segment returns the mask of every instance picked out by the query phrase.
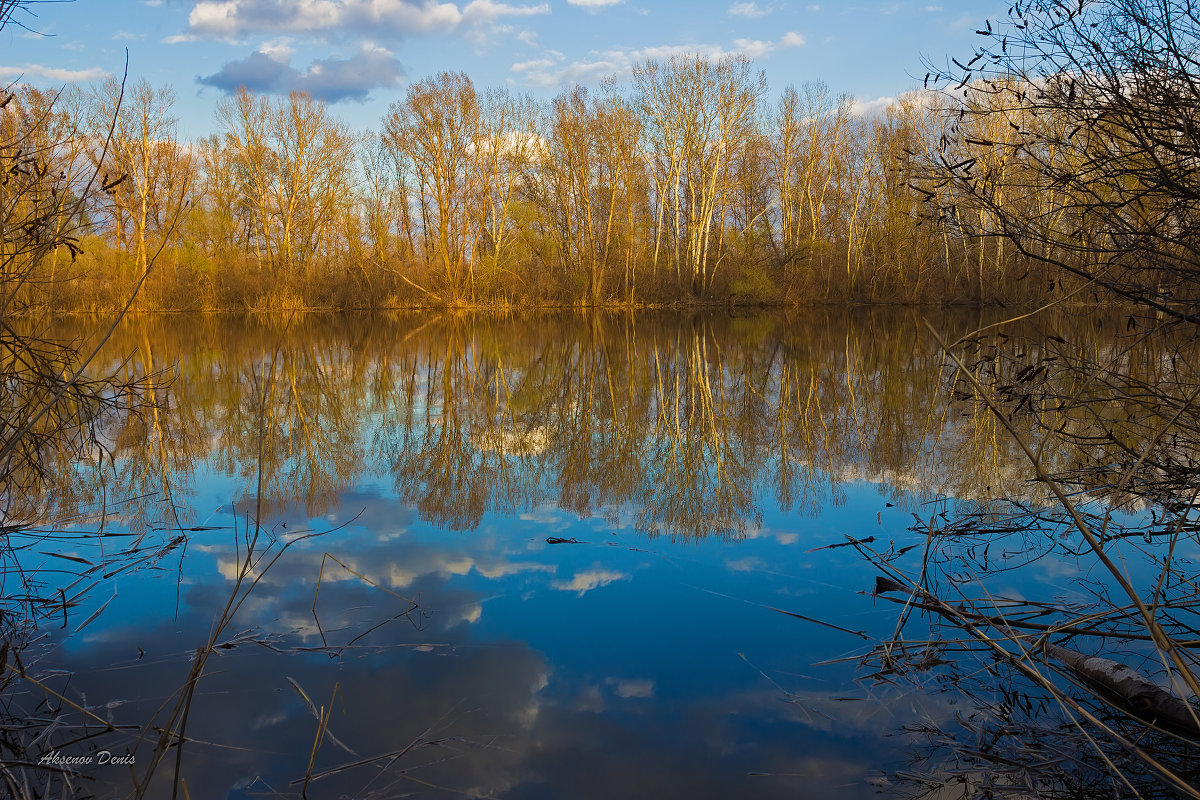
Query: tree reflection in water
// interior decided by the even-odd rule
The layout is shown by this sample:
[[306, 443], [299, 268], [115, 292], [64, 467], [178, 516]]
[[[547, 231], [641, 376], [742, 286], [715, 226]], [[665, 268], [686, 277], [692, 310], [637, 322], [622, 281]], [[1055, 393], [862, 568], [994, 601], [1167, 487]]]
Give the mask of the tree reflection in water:
[[[134, 497], [164, 477], [181, 498], [193, 489], [195, 465], [206, 462], [246, 479], [255, 471], [258, 424], [249, 389], [253, 370], [277, 353], [279, 378], [266, 402], [273, 429], [262, 456], [264, 501], [280, 508], [298, 503], [313, 517], [333, 507], [347, 488], [367, 477], [391, 475], [398, 493], [414, 503], [424, 519], [472, 530], [487, 511], [512, 511], [550, 503], [583, 515], [632, 511], [643, 532], [684, 538], [742, 534], [760, 519], [758, 489], [768, 487], [780, 507], [812, 510], [840, 502], [840, 486], [860, 479], [883, 483], [910, 498], [1027, 496], [1013, 446], [997, 436], [996, 420], [977, 408], [951, 408], [941, 372], [943, 358], [911, 317], [893, 314], [831, 315], [809, 312], [738, 320], [723, 315], [570, 317], [531, 321], [463, 316], [296, 321], [285, 327], [211, 318], [176, 327], [169, 319], [132, 320], [113, 338], [111, 352], [135, 351], [126, 368], [136, 375], [174, 364], [170, 396], [145, 418], [131, 420], [115, 439], [116, 474], [105, 477], [111, 497]], [[75, 497], [96, 479], [76, 470], [55, 470], [54, 490], [41, 494], [67, 516]]]
[[[294, 320], [288, 324], [230, 319], [130, 319], [110, 342], [111, 366], [138, 377], [172, 366], [169, 389], [156, 377], [152, 413], [126, 420], [112, 436], [112, 461], [47, 472], [37, 502], [62, 519], [77, 511], [80, 497], [139, 498], [165, 485], [166, 493], [123, 505], [122, 529], [206, 527], [215, 507], [236, 499], [241, 520], [262, 512], [272, 536], [292, 537], [298, 515], [318, 526], [350, 522], [371, 533], [373, 544], [321, 544], [341, 560], [336, 570], [314, 550], [289, 554], [248, 600], [256, 620], [271, 618], [290, 632], [276, 638], [259, 629], [234, 647], [258, 640], [293, 654], [324, 649], [365, 660], [353, 681], [373, 688], [379, 663], [403, 670], [417, 667], [388, 649], [368, 657], [354, 637], [403, 611], [388, 599], [392, 590], [444, 609], [409, 635], [388, 627], [389, 647], [446, 649], [467, 646], [488, 589], [463, 590], [452, 578], [514, 576], [514, 592], [569, 592], [585, 610], [598, 588], [631, 586], [643, 562], [596, 561], [595, 550], [575, 549], [555, 560], [488, 550], [496, 525], [557, 532], [524, 519], [557, 517], [582, 539], [629, 542], [616, 535], [634, 529], [646, 540], [736, 545], [766, 535], [770, 520], [790, 512], [814, 515], [844, 506], [867, 483], [880, 485], [890, 502], [928, 518], [932, 499], [949, 497], [986, 506], [998, 497], [1036, 504], [1041, 488], [1024, 483], [1017, 453], [986, 409], [949, 402], [961, 388], [945, 382], [944, 356], [911, 315], [864, 312], [853, 316], [810, 312], [735, 318], [723, 314], [574, 316], [526, 319], [458, 315]], [[514, 726], [556, 669], [522, 643], [514, 697], [498, 704]], [[427, 528], [477, 532], [464, 554], [438, 549], [410, 533]], [[293, 675], [315, 701], [356, 690], [307, 667]], [[220, 588], [204, 584], [185, 591], [182, 603], [194, 609], [219, 606]], [[277, 740], [311, 747], [311, 731], [262, 722]], [[834, 710], [827, 697], [808, 696], [805, 725]], [[109, 655], [84, 649], [63, 666], [86, 671]], [[602, 674], [622, 699], [636, 699], [649, 689]], [[335, 733], [358, 752], [378, 752], [383, 742], [353, 741], [343, 722]], [[945, 330], [971, 330], [981, 321], [949, 314], [938, 321]], [[192, 561], [220, 549], [195, 531]], [[474, 748], [486, 727], [465, 726], [453, 733]], [[92, 679], [93, 697], [130, 690]], [[758, 569], [750, 557], [731, 557], [728, 572]], [[217, 559], [216, 573], [233, 574], [237, 561], [230, 554]], [[174, 678], [168, 669], [141, 680], [165, 688]], [[415, 734], [409, 727], [386, 745], [401, 749]], [[229, 780], [254, 763], [251, 757], [229, 767]], [[322, 575], [319, 622], [311, 586]], [[1029, 420], [1014, 419], [1033, 438], [1040, 429]], [[218, 686], [239, 692], [236, 672]], [[125, 635], [124, 641], [153, 642], [157, 636]], [[586, 709], [598, 702], [591, 696], [570, 701]], [[787, 575], [784, 565], [764, 564], [770, 574]], [[870, 587], [863, 583], [833, 590], [852, 593]], [[813, 601], [828, 609], [828, 587]], [[390, 488], [400, 502], [380, 501]], [[202, 748], [188, 756], [207, 764]], [[644, 548], [622, 549], [633, 560]], [[586, 627], [572, 619], [563, 631]]]

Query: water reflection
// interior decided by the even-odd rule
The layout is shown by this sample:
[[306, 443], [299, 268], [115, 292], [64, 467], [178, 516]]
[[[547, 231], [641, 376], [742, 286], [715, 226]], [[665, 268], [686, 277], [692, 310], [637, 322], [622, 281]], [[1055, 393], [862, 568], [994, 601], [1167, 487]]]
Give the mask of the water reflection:
[[[317, 724], [296, 686], [323, 709], [334, 709], [329, 731], [312, 769], [317, 796], [642, 797], [873, 797], [868, 778], [889, 762], [886, 732], [896, 719], [913, 713], [913, 699], [881, 694], [855, 700], [844, 670], [799, 676], [810, 661], [843, 653], [855, 639], [744, 604], [820, 604], [830, 587], [814, 576], [798, 542], [773, 534], [700, 552], [693, 547], [650, 550], [633, 531], [556, 515], [551, 506], [521, 524], [488, 513], [471, 537], [446, 539], [440, 528], [393, 515], [399, 499], [363, 491], [342, 499], [367, 510], [351, 522], [334, 512], [328, 526], [350, 522], [328, 537], [303, 541], [264, 576], [217, 651], [191, 712], [182, 774], [193, 797], [295, 795], [307, 771]], [[173, 582], [127, 581], [101, 620], [65, 641], [41, 663], [55, 670], [54, 689], [119, 724], [152, 719], [187, 677], [189, 648], [205, 638], [214, 611], [224, 604], [237, 553], [226, 530], [193, 535], [178, 616], [170, 615]], [[132, 731], [83, 741], [66, 734], [56, 745], [61, 752], [132, 751], [142, 765], [151, 757]], [[96, 767], [83, 772], [101, 797], [128, 792], [128, 776]], [[835, 616], [860, 628], [872, 625], [871, 600], [850, 596]], [[852, 556], [821, 561], [863, 586], [870, 576]], [[949, 720], [951, 708], [936, 698], [916, 699], [921, 715]], [[394, 620], [405, 604], [378, 586], [422, 600], [421, 616]], [[284, 509], [266, 521], [269, 531], [295, 526], [299, 509]], [[171, 771], [160, 770], [148, 796], [168, 795]], [[550, 530], [582, 540], [581, 545], [547, 545]], [[321, 565], [328, 552], [337, 553], [347, 570]], [[71, 627], [91, 610], [72, 611]]]
[[[858, 690], [852, 660], [894, 624], [866, 595], [876, 575], [850, 548], [821, 550], [852, 535], [908, 544], [910, 516], [929, 497], [1029, 496], [1020, 464], [983, 409], [951, 404], [942, 357], [912, 315], [562, 316], [534, 321], [463, 316], [312, 319], [275, 323], [157, 317], [130, 321], [110, 342], [111, 362], [140, 377], [173, 365], [156, 409], [106, 431], [113, 458], [80, 462], [42, 495], [65, 520], [63, 538], [48, 541], [31, 532], [27, 558], [103, 560], [103, 539], [81, 535], [81, 505], [110, 531], [136, 533], [154, 555], [75, 602], [45, 607], [65, 620], [35, 663], [54, 690], [121, 729], [95, 732], [95, 719], [67, 707], [63, 725], [39, 745], [76, 753], [102, 748], [134, 754], [144, 769], [154, 737], [136, 738], [183, 683], [244, 558], [246, 526], [260, 519], [266, 541], [296, 544], [255, 586], [211, 659], [190, 715], [180, 775], [193, 797], [295, 795], [315, 775], [320, 796], [685, 797], [873, 797], [869, 778], [903, 757], [890, 733], [905, 719], [953, 720], [948, 699]], [[100, 796], [129, 793], [130, 776], [97, 768], [83, 774]], [[148, 797], [170, 793], [173, 768], [158, 771]], [[937, 324], [967, 331], [980, 320], [947, 316]], [[420, 602], [420, 613], [404, 616], [409, 597]]]
[[[738, 319], [720, 315], [499, 320], [465, 316], [307, 320], [270, 324], [208, 318], [179, 323], [167, 317], [131, 321], [110, 344], [113, 355], [135, 353], [125, 368], [144, 375], [173, 364], [175, 374], [160, 406], [113, 433], [116, 472], [58, 471], [78, 484], [73, 492], [56, 485], [60, 516], [72, 515], [79, 497], [129, 498], [168, 486], [175, 511], [187, 507], [195, 494], [198, 463], [248, 482], [262, 466], [262, 500], [275, 509], [299, 503], [310, 517], [325, 514], [353, 486], [385, 475], [422, 518], [458, 530], [475, 529], [487, 511], [513, 513], [550, 502], [581, 515], [634, 513], [639, 530], [682, 538], [743, 534], [760, 523], [765, 495], [781, 508], [814, 512], [842, 501], [845, 483], [864, 480], [887, 484], [915, 499], [941, 494], [967, 498], [1026, 494], [1018, 461], [990, 415], [981, 409], [949, 408], [943, 358], [912, 314], [833, 315], [812, 312]], [[266, 410], [260, 414], [253, 387], [268, 367], [273, 371]], [[979, 320], [946, 318], [947, 327], [967, 330]]]

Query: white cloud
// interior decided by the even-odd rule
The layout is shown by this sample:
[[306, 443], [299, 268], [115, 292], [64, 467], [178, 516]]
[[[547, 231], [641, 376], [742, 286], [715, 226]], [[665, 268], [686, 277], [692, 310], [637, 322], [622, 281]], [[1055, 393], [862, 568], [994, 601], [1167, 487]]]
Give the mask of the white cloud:
[[564, 591], [574, 591], [580, 596], [592, 590], [609, 584], [613, 582], [630, 578], [630, 574], [600, 568], [578, 572], [570, 581], [559, 580], [552, 583], [553, 588]]
[[870, 101], [854, 100], [851, 105], [851, 113], [860, 116], [868, 116], [880, 113], [897, 102], [895, 97], [879, 97]]
[[272, 59], [281, 63], [288, 63], [293, 55], [295, 54], [295, 50], [292, 46], [292, 40], [287, 37], [282, 37], [265, 42], [259, 46], [258, 51], [266, 55]]
[[819, 4], [812, 4], [807, 7], [809, 11], [814, 12], [818, 12], [822, 9]]
[[58, 82], [74, 82], [95, 80], [109, 76], [109, 72], [101, 68], [96, 67], [80, 70], [73, 70], [44, 66], [36, 64], [21, 66], [0, 66], [0, 79], [23, 79], [38, 78]]
[[588, 8], [597, 8], [611, 6], [621, 4], [625, 0], [568, 0], [568, 4]]
[[457, 619], [453, 619], [454, 622], [464, 622], [468, 624], [473, 624], [479, 621], [482, 615], [482, 605], [478, 602], [473, 602], [458, 610], [458, 614], [451, 615]]
[[648, 698], [653, 696], [655, 683], [653, 680], [645, 679], [637, 680], [625, 680], [615, 681], [615, 693], [622, 698]]
[[249, 33], [276, 32], [312, 33], [333, 31], [343, 27], [359, 27], [364, 23], [372, 21], [381, 26], [389, 26], [409, 33], [451, 28], [461, 22], [462, 14], [456, 5], [449, 3], [428, 3], [420, 6], [411, 3], [353, 2], [340, 3], [327, 0], [300, 0], [285, 6], [270, 0], [204, 0], [195, 5], [189, 16], [189, 30], [196, 33], [220, 37], [233, 37]]
[[549, 2], [536, 5], [516, 5], [493, 2], [493, 0], [474, 0], [463, 9], [463, 18], [468, 22], [481, 20], [490, 21], [503, 17], [522, 17], [549, 14], [550, 10]]
[[476, 564], [476, 570], [481, 576], [491, 579], [496, 579], [527, 572], [539, 572], [552, 574], [557, 571], [554, 564], [543, 564], [535, 562], [520, 562], [498, 561], [486, 564], [480, 563]]
[[734, 41], [736, 52], [743, 54], [751, 59], [755, 59], [760, 58], [770, 53], [775, 47], [774, 43], [757, 40], [751, 40], [742, 38]]
[[699, 56], [713, 61], [728, 55], [744, 55], [753, 60], [768, 55], [777, 48], [797, 46], [804, 43], [804, 37], [794, 33], [787, 33], [778, 42], [744, 39], [735, 40], [732, 48], [706, 44], [663, 45], [632, 49], [617, 48], [603, 51], [591, 51], [590, 58], [564, 64], [565, 57], [556, 51], [546, 51], [547, 57], [514, 63], [511, 69], [531, 85], [546, 88], [562, 85], [595, 83], [611, 74], [623, 79], [631, 74], [634, 66], [648, 60], [665, 61], [676, 56]]
[[739, 2], [729, 7], [727, 14], [735, 16], [743, 16], [749, 18], [759, 18], [771, 13], [771, 9], [765, 9], [757, 5], [757, 2]]
[[766, 564], [762, 560], [752, 556], [737, 560], [730, 560], [726, 562], [726, 566], [730, 571], [737, 572], [752, 572], [762, 570], [766, 568]]
[[512, 71], [519, 73], [530, 73], [531, 76], [543, 74], [555, 68], [559, 62], [555, 60], [546, 58], [517, 62], [511, 65]]
[[259, 92], [285, 94], [295, 91], [305, 92], [318, 99], [333, 103], [345, 100], [364, 102], [372, 89], [396, 86], [403, 76], [403, 68], [390, 51], [365, 43], [357, 53], [347, 58], [316, 59], [304, 72], [290, 65], [294, 50], [287, 39], [281, 39], [265, 44], [245, 58], [228, 62], [216, 73], [199, 79], [199, 83], [230, 92], [241, 86]]
[[932, 5], [928, 5], [919, 9], [923, 12], [933, 13], [938, 12], [944, 11], [944, 8], [942, 6]]
[[200, 0], [189, 14], [188, 33], [192, 35], [231, 39], [248, 34], [286, 33], [325, 36], [368, 34], [379, 37], [400, 38], [431, 32], [449, 32], [459, 28], [493, 23], [500, 18], [549, 14], [549, 4], [517, 5], [491, 0], [473, 0], [461, 8], [455, 3], [430, 0], [299, 0], [287, 3], [277, 0]]

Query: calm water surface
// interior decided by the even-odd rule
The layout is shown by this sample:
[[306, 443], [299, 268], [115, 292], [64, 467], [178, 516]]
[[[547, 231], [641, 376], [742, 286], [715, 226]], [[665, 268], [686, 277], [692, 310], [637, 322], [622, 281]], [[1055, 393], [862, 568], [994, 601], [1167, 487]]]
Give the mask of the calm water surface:
[[[106, 432], [107, 452], [77, 466], [28, 509], [64, 522], [22, 540], [21, 563], [44, 594], [73, 601], [54, 618], [31, 666], [54, 689], [123, 731], [48, 737], [39, 747], [68, 756], [133, 753], [139, 777], [151, 764], [154, 734], [137, 739], [149, 719], [161, 722], [229, 598], [257, 519], [259, 552], [286, 552], [257, 578], [208, 663], [190, 710], [180, 772], [192, 798], [296, 796], [309, 773], [309, 797], [698, 798], [863, 798], [876, 796], [879, 778], [907, 759], [904, 725], [953, 717], [956, 698], [861, 681], [856, 659], [895, 627], [895, 607], [870, 596], [876, 574], [852, 547], [823, 548], [870, 536], [879, 550], [921, 542], [908, 528], [950, 497], [970, 501], [1025, 492], [1020, 465], [987, 415], [949, 405], [941, 358], [915, 315], [807, 313], [734, 317], [715, 315], [526, 319], [421, 316], [295, 320], [288, 324], [202, 318], [130, 320], [106, 347], [107, 363], [153, 378], [161, 408]], [[130, 792], [132, 767], [95, 763], [77, 767], [81, 785], [105, 798]], [[157, 770], [150, 796], [168, 796], [176, 751]], [[1060, 579], [1053, 565], [1031, 564], [1021, 580], [1049, 584]], [[954, 336], [980, 324], [978, 318], [946, 316], [936, 323]], [[313, 755], [321, 715], [329, 731]]]

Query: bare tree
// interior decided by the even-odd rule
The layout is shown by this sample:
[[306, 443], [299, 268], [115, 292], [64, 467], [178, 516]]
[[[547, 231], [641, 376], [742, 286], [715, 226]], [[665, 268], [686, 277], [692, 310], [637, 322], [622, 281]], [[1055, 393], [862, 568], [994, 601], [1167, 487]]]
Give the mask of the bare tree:
[[[884, 570], [876, 591], [908, 594], [896, 635], [873, 655], [881, 675], [914, 674], [945, 652], [980, 653], [1001, 678], [1015, 679], [1021, 696], [1038, 696], [1058, 710], [1052, 723], [1038, 721], [1028, 705], [1019, 724], [1012, 713], [1016, 695], [1001, 687], [1007, 708], [986, 708], [972, 741], [990, 739], [1003, 763], [977, 748], [964, 761], [970, 774], [1003, 774], [1010, 791], [1019, 790], [1013, 778], [1051, 794], [1079, 784], [1079, 774], [1103, 774], [1107, 796], [1200, 797], [1194, 766], [1200, 747], [1200, 666], [1195, 637], [1200, 609], [1194, 566], [1182, 553], [1197, 547], [1200, 474], [1194, 455], [1200, 447], [1199, 318], [1195, 311], [1200, 258], [1200, 133], [1200, 18], [1193, 3], [1170, 0], [1017, 0], [1007, 22], [979, 30], [987, 43], [972, 58], [930, 76], [951, 103], [951, 122], [930, 172], [914, 183], [947, 229], [992, 240], [976, 254], [1002, 269], [1013, 251], [1039, 274], [1051, 300], [1115, 300], [1126, 316], [1122, 340], [1108, 349], [1089, 348], [1079, 328], [1017, 339], [988, 329], [945, 343], [955, 395], [986, 408], [1027, 457], [1029, 478], [1047, 491], [1038, 505], [1005, 498], [931, 519], [919, 528], [926, 541], [922, 563], [905, 569], [900, 554], [863, 550]], [[1063, 548], [1078, 561], [1093, 595], [1086, 605], [1059, 597], [1003, 598], [988, 590], [986, 557], [971, 556], [974, 545], [1019, 552], [1029, 558]], [[902, 633], [915, 608], [949, 624], [917, 644]], [[950, 557], [984, 584], [975, 588], [935, 566]], [[1057, 753], [1034, 757], [1027, 744], [1053, 732]], [[991, 786], [964, 777], [968, 796], [995, 796]]]
[[[142, 78], [127, 92], [118, 80], [111, 78], [101, 84], [92, 98], [91, 140], [95, 149], [89, 154], [94, 168], [101, 172], [100, 206], [107, 210], [117, 237], [134, 255], [134, 275], [145, 273], [152, 254], [160, 249], [177, 229], [186, 203], [190, 197], [194, 171], [191, 153], [177, 142], [176, 120], [171, 114], [175, 94], [167, 87], [154, 88]], [[105, 134], [114, 120], [113, 134], [105, 149]]]
[[474, 216], [480, 189], [475, 163], [480, 135], [480, 107], [472, 81], [463, 73], [443, 73], [410, 85], [405, 101], [393, 103], [385, 120], [385, 140], [399, 163], [412, 173], [422, 226], [425, 259], [438, 265], [447, 291], [454, 297], [469, 292], [476, 230]]
[[738, 152], [748, 144], [755, 133], [758, 105], [766, 86], [764, 73], [754, 71], [745, 56], [728, 56], [712, 61], [698, 55], [672, 57], [665, 65], [650, 61], [633, 70], [638, 104], [648, 142], [647, 150], [654, 162], [659, 238], [666, 224], [677, 282], [701, 297], [711, 288], [721, 253], [709, 252], [713, 234], [721, 231], [730, 188], [729, 167]]
[[324, 249], [335, 236], [334, 226], [351, 197], [351, 162], [344, 156], [354, 148], [355, 140], [343, 123], [330, 116], [326, 105], [303, 93], [291, 93], [287, 99], [274, 105], [269, 115], [269, 130], [277, 160], [277, 170], [271, 196], [272, 210], [278, 221], [281, 255], [288, 270], [294, 274], [307, 276], [313, 269], [313, 257]]
[[528, 185], [538, 143], [536, 132], [538, 109], [532, 98], [512, 95], [507, 90], [491, 90], [484, 94], [480, 118], [480, 135], [475, 146], [475, 161], [481, 195], [482, 215], [478, 222], [477, 253], [482, 267], [488, 269], [495, 280], [488, 283], [512, 284], [512, 251], [520, 234], [513, 222], [514, 213], [519, 203], [522, 189]]
[[237, 182], [238, 204], [250, 217], [249, 238], [253, 255], [270, 271], [277, 269], [278, 235], [274, 227], [270, 204], [275, 178], [278, 171], [278, 156], [270, 142], [270, 110], [268, 101], [242, 88], [233, 95], [218, 102], [215, 115], [222, 127], [221, 146], [230, 153], [230, 165]]
[[817, 243], [831, 225], [833, 191], [839, 162], [844, 163], [845, 141], [849, 134], [851, 99], [845, 95], [833, 97], [825, 83], [805, 83], [800, 92], [789, 86], [782, 94], [775, 113], [771, 149], [774, 177], [778, 194], [782, 252], [785, 262], [794, 262], [803, 252], [807, 243]]
[[1024, 256], [1117, 296], [1177, 319], [1200, 322], [1192, 307], [1200, 274], [1200, 172], [1195, 168], [1200, 141], [1200, 78], [1194, 56], [1200, 35], [1194, 4], [1154, 0], [1093, 0], [1081, 3], [1023, 0], [1013, 5], [1010, 25], [982, 31], [988, 42], [961, 71], [955, 67], [930, 77], [962, 100], [940, 166], [956, 191], [955, 201], [978, 210], [982, 234], [1005, 239]]

